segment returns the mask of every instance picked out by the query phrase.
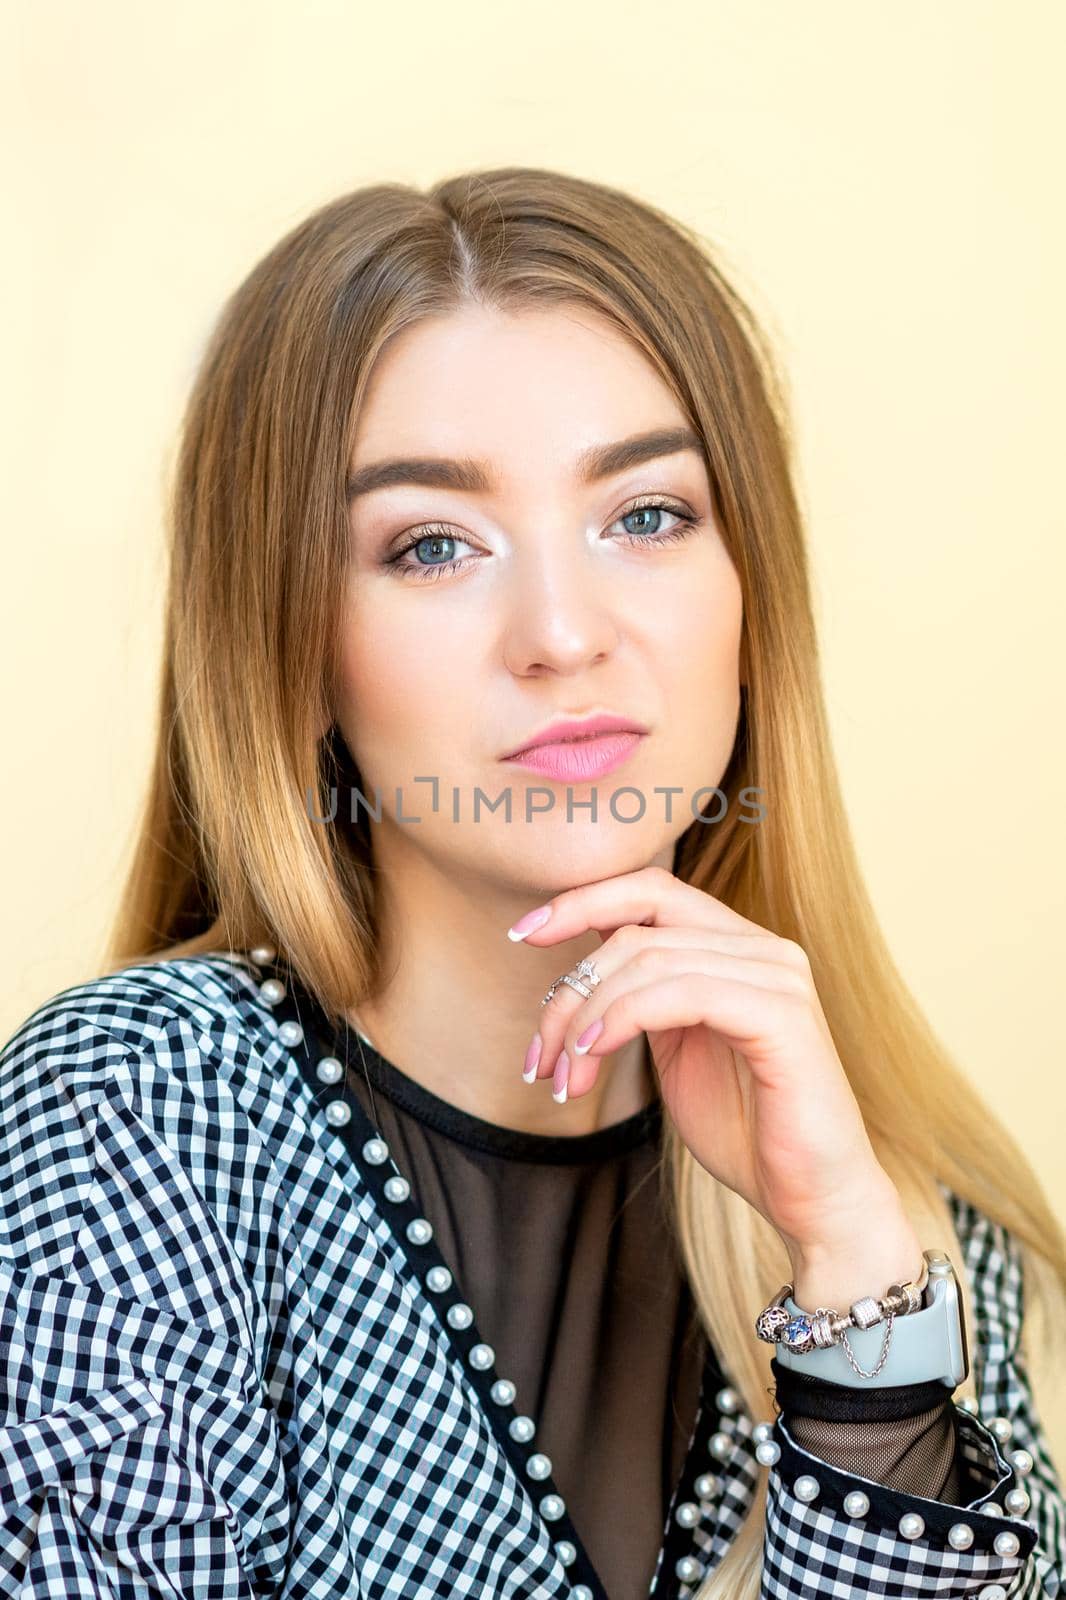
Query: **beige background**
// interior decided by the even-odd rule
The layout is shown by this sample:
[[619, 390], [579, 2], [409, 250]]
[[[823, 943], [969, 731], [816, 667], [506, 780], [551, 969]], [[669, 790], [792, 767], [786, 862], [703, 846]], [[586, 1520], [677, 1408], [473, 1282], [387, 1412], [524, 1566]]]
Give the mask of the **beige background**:
[[806, 4], [426, 3], [405, 6], [188, 0], [181, 4], [6, 4], [2, 94], [10, 230], [3, 252], [5, 592], [4, 981], [3, 1037], [42, 999], [91, 973], [113, 904], [149, 757], [162, 593], [160, 499], [178, 412], [209, 325], [223, 298], [266, 248], [317, 203], [368, 181], [424, 181], [467, 168], [520, 162], [552, 166], [631, 188], [701, 229], [770, 324], [791, 375], [833, 730], [847, 799], [872, 892], [900, 964], [945, 1041], [1024, 1144], [1057, 1208], [1065, 1210], [1064, 1120], [1062, 659], [1064, 514], [1061, 475], [1064, 243], [1061, 202], [1063, 6], [951, 0], [905, 8], [810, 0]]

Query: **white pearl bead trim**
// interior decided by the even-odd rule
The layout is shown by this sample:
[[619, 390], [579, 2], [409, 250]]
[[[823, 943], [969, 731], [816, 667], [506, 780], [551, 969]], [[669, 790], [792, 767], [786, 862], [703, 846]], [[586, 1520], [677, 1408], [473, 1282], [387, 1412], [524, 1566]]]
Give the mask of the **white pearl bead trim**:
[[848, 1493], [844, 1498], [843, 1507], [846, 1514], [849, 1518], [858, 1519], [866, 1516], [870, 1508], [870, 1501], [864, 1492], [855, 1490]]
[[817, 1479], [810, 1475], [802, 1475], [795, 1480], [793, 1487], [793, 1494], [802, 1502], [809, 1503], [816, 1499], [820, 1492], [820, 1485]]
[[[714, 1395], [718, 1413], [726, 1424], [709, 1438], [709, 1452], [720, 1461], [730, 1460], [738, 1447], [737, 1426], [731, 1421], [743, 1411], [738, 1392], [727, 1383]], [[702, 1504], [686, 1499], [676, 1507], [674, 1518], [679, 1527], [692, 1528], [714, 1509], [710, 1503], [719, 1486], [714, 1473], [704, 1472], [695, 1479], [694, 1489]], [[331, 1086], [343, 1083], [346, 1065], [338, 1056], [326, 1055], [313, 1065], [316, 1082]], [[380, 1167], [392, 1159], [387, 1141], [376, 1131], [360, 1145], [363, 1161], [370, 1167]], [[324, 1105], [325, 1120], [333, 1127], [346, 1126], [362, 1109], [340, 1096]], [[386, 1200], [400, 1206], [411, 1198], [411, 1185], [393, 1164], [393, 1170], [381, 1187]], [[771, 1437], [771, 1424], [762, 1423], [753, 1432], [760, 1461], [767, 1466], [779, 1460], [781, 1450]], [[430, 1292], [443, 1295], [454, 1288], [452, 1271], [438, 1262], [426, 1269], [423, 1283]], [[696, 1584], [705, 1575], [704, 1563], [693, 1554], [684, 1554], [675, 1561], [675, 1573], [683, 1584]], [[409, 1217], [403, 1230], [410, 1245], [426, 1246], [435, 1234], [427, 1217]], [[536, 1434], [536, 1421], [525, 1414], [510, 1418], [507, 1432], [517, 1445], [528, 1446]], [[289, 1017], [276, 1022], [280, 1042], [291, 1048], [308, 1044], [302, 1023]], [[451, 1328], [465, 1331], [474, 1325], [473, 1309], [460, 1301], [445, 1308], [445, 1319]], [[542, 1482], [552, 1476], [552, 1459], [537, 1450], [524, 1463], [527, 1477]], [[495, 1350], [486, 1343], [476, 1343], [466, 1352], [472, 1369], [485, 1372], [495, 1364]], [[556, 1522], [566, 1515], [564, 1498], [551, 1491], [540, 1498], [539, 1511], [546, 1522]], [[514, 1406], [517, 1386], [507, 1378], [496, 1378], [489, 1390], [493, 1402], [503, 1407]], [[287, 997], [286, 985], [270, 976], [257, 986], [259, 998], [274, 1007]], [[554, 1546], [561, 1565], [571, 1566], [578, 1557], [574, 1541], [562, 1538]], [[251, 952], [252, 961], [262, 966], [276, 959], [273, 947], [261, 946]], [[588, 1586], [579, 1583], [571, 1590], [571, 1600], [593, 1600]], [[740, 1433], [748, 1426], [741, 1418]]]
[[900, 1518], [898, 1526], [901, 1536], [909, 1541], [921, 1538], [925, 1531], [925, 1521], [918, 1513], [910, 1512], [905, 1514]]

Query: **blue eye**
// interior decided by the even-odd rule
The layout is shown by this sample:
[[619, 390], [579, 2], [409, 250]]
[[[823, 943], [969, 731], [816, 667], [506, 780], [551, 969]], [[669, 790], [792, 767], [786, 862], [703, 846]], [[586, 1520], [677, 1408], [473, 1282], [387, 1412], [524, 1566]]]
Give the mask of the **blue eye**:
[[[454, 554], [455, 547], [468, 543], [449, 531], [445, 524], [430, 524], [417, 531], [419, 535], [381, 564], [401, 575], [411, 575], [418, 581], [431, 581], [465, 566], [467, 562]], [[686, 510], [659, 498], [651, 497], [634, 504], [621, 513], [611, 526], [635, 518], [654, 525], [624, 530], [621, 536], [634, 546], [654, 546], [682, 540], [700, 523], [700, 519]], [[662, 529], [662, 513], [674, 518], [676, 526]], [[407, 556], [417, 554], [429, 559], [408, 560]]]

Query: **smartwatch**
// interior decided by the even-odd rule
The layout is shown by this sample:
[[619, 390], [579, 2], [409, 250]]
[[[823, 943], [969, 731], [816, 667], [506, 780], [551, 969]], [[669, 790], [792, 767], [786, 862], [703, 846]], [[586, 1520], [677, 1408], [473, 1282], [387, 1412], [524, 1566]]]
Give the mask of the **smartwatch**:
[[[798, 1354], [782, 1343], [775, 1345], [775, 1360], [785, 1368], [830, 1382], [854, 1388], [893, 1387], [938, 1380], [953, 1391], [965, 1378], [970, 1368], [960, 1288], [950, 1260], [943, 1252], [925, 1251], [928, 1275], [920, 1309], [893, 1317], [888, 1354], [876, 1375], [862, 1376], [855, 1371], [840, 1343]], [[869, 1370], [877, 1365], [887, 1331], [883, 1321], [865, 1329], [849, 1327], [846, 1337], [856, 1363]], [[807, 1317], [790, 1296], [782, 1304], [791, 1317]]]

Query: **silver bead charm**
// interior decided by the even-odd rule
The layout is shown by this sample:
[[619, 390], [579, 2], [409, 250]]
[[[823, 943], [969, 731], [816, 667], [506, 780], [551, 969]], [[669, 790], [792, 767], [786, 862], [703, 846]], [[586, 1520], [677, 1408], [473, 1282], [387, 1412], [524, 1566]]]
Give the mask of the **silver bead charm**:
[[541, 1480], [550, 1476], [552, 1468], [551, 1460], [547, 1455], [538, 1452], [529, 1457], [526, 1464], [526, 1470], [529, 1476], [537, 1480]]
[[448, 1268], [441, 1266], [434, 1266], [426, 1273], [426, 1284], [435, 1293], [444, 1293], [452, 1284], [452, 1274]]
[[387, 1180], [384, 1186], [384, 1191], [386, 1198], [395, 1203], [400, 1203], [408, 1198], [410, 1191], [410, 1186], [407, 1180], [399, 1175], [394, 1175]]
[[1019, 1487], [1008, 1492], [1005, 1497], [1005, 1509], [1014, 1516], [1023, 1516], [1030, 1506], [1030, 1496], [1024, 1488]]
[[469, 1305], [459, 1302], [447, 1309], [446, 1318], [450, 1326], [459, 1329], [464, 1329], [470, 1326], [473, 1321], [473, 1312]]
[[914, 1540], [920, 1538], [925, 1530], [924, 1520], [918, 1513], [908, 1512], [901, 1517], [898, 1525], [901, 1536], [908, 1540]]
[[487, 1370], [495, 1363], [495, 1353], [494, 1348], [485, 1343], [479, 1343], [471, 1349], [469, 1358], [471, 1366], [480, 1371]]
[[727, 1434], [719, 1431], [712, 1436], [709, 1445], [709, 1451], [716, 1459], [724, 1461], [731, 1456], [733, 1448], [732, 1442]]
[[728, 1415], [735, 1414], [739, 1408], [739, 1399], [735, 1390], [730, 1387], [726, 1387], [719, 1391], [716, 1397], [716, 1404], [720, 1413]]
[[804, 1474], [797, 1478], [793, 1486], [793, 1492], [796, 1498], [805, 1503], [809, 1503], [816, 1499], [820, 1491], [820, 1484], [816, 1478], [808, 1474]]
[[870, 1508], [870, 1502], [866, 1494], [861, 1491], [856, 1490], [848, 1493], [843, 1500], [843, 1509], [848, 1517], [854, 1519], [865, 1517]]
[[409, 1222], [405, 1231], [409, 1241], [415, 1244], [422, 1245], [428, 1242], [433, 1233], [432, 1225], [425, 1218], [416, 1218]]
[[[560, 1496], [556, 1494], [550, 1494], [543, 1497], [539, 1503], [539, 1509], [542, 1516], [548, 1521], [558, 1520], [565, 1512], [565, 1504]], [[560, 1546], [555, 1547], [564, 1565], [570, 1564], [576, 1557], [576, 1550], [565, 1541], [567, 1549], [573, 1550], [573, 1554], [565, 1561], [560, 1551]]]
[[761, 1465], [771, 1467], [776, 1464], [780, 1457], [780, 1446], [773, 1440], [767, 1440], [756, 1447], [756, 1458]]
[[[378, 1137], [373, 1137], [364, 1144], [362, 1152], [364, 1158], [370, 1165], [381, 1165], [388, 1159], [388, 1147], [384, 1140]], [[334, 1058], [325, 1058], [329, 1061]], [[319, 1065], [325, 1065], [324, 1061]]]
[[[316, 1066], [316, 1076], [320, 1082], [331, 1085], [341, 1081], [344, 1071], [342, 1063], [336, 1058], [327, 1056], [321, 1059]], [[364, 1145], [364, 1156], [367, 1149]]]
[[294, 1046], [300, 1044], [304, 1037], [304, 1030], [298, 1022], [291, 1020], [285, 1020], [279, 1025], [278, 1032], [279, 1037], [286, 1046]]
[[492, 1399], [498, 1404], [504, 1406], [512, 1404], [516, 1395], [516, 1387], [512, 1381], [501, 1378], [495, 1381], [492, 1386], [490, 1392]]
[[681, 1526], [687, 1528], [694, 1527], [700, 1519], [700, 1511], [698, 1506], [692, 1502], [684, 1502], [677, 1507], [675, 1514], [675, 1520]]
[[333, 1126], [344, 1126], [350, 1119], [352, 1114], [350, 1106], [344, 1100], [336, 1100], [329, 1103], [325, 1109], [326, 1120]]
[[961, 1551], [970, 1548], [974, 1541], [974, 1531], [968, 1524], [958, 1523], [951, 1526], [948, 1533], [948, 1543], [953, 1549]]
[[509, 1425], [510, 1436], [520, 1443], [528, 1443], [535, 1435], [535, 1425], [532, 1418], [522, 1415], [512, 1419]]
[[715, 1494], [717, 1487], [717, 1480], [711, 1473], [703, 1473], [695, 1480], [694, 1489], [701, 1500], [709, 1499]]
[[687, 1555], [680, 1558], [675, 1565], [675, 1573], [682, 1581], [691, 1582], [696, 1582], [702, 1577], [704, 1570], [703, 1564], [693, 1556]]
[[285, 997], [286, 991], [284, 984], [276, 978], [266, 979], [259, 987], [258, 992], [260, 998], [269, 1005], [273, 1005], [279, 1002]]
[[1011, 1557], [1018, 1554], [1020, 1547], [1019, 1537], [1011, 1530], [1005, 1529], [994, 1538], [993, 1545], [995, 1552], [1002, 1557]]
[[1015, 1470], [1020, 1475], [1025, 1475], [1031, 1472], [1033, 1468], [1033, 1458], [1028, 1450], [1020, 1448], [1011, 1452], [1011, 1460]]

